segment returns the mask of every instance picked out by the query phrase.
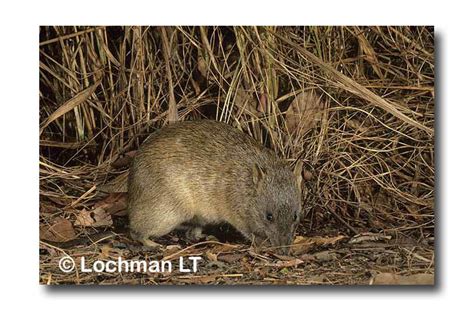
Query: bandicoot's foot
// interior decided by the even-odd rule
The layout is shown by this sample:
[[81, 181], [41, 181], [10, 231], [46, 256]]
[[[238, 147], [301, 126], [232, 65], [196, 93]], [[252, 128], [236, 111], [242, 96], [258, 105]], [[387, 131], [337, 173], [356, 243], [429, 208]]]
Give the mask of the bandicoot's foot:
[[155, 249], [156, 248], [160, 247], [160, 244], [157, 243], [153, 241], [148, 238], [144, 238], [143, 240], [142, 238], [140, 242], [145, 246], [149, 248]]
[[186, 231], [186, 238], [193, 241], [198, 241], [204, 237], [203, 233], [202, 232], [202, 227], [193, 227]]

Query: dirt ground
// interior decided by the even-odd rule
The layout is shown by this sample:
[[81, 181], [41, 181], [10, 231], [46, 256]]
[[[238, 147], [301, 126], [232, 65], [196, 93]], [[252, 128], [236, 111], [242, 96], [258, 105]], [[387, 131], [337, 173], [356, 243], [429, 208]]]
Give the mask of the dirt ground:
[[[297, 236], [290, 256], [281, 255], [269, 248], [254, 248], [231, 228], [225, 225], [208, 229], [208, 239], [195, 243], [188, 241], [181, 232], [174, 232], [157, 240], [163, 247], [156, 250], [147, 249], [129, 238], [127, 234], [107, 234], [102, 239], [65, 249], [40, 241], [40, 284], [90, 284], [113, 285], [135, 284], [152, 285], [212, 284], [219, 285], [358, 285], [381, 284], [434, 284], [434, 238], [414, 239], [414, 230], [375, 233], [365, 232], [353, 236], [335, 223], [330, 223], [314, 232], [304, 232], [304, 236]], [[170, 261], [172, 265], [171, 271], [125, 272], [81, 272], [78, 268], [81, 264], [81, 257], [84, 258], [84, 268], [91, 269], [94, 261], [122, 260]], [[59, 270], [59, 262], [66, 254], [76, 262], [76, 267], [69, 274]], [[182, 268], [192, 270], [191, 256], [199, 256], [196, 273], [180, 271], [180, 257], [183, 257]], [[94, 234], [90, 231], [84, 232], [85, 236]], [[118, 220], [126, 223], [126, 216]], [[307, 227], [303, 223], [300, 232]]]

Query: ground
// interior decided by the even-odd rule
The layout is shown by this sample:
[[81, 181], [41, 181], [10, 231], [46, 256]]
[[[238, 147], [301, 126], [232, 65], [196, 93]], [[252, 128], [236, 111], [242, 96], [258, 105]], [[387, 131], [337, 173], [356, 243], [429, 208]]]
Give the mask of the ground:
[[[420, 284], [432, 283], [434, 272], [434, 240], [415, 241], [401, 235], [395, 238], [389, 235], [368, 233], [350, 237], [342, 233], [335, 234], [335, 230], [330, 228], [324, 229], [328, 235], [321, 231], [319, 236], [307, 237], [297, 236], [292, 256], [281, 256], [269, 248], [254, 248], [229, 228], [225, 226], [213, 230], [217, 237], [195, 243], [188, 242], [182, 234], [174, 232], [157, 240], [164, 247], [154, 250], [148, 249], [131, 240], [127, 234], [111, 235], [97, 242], [79, 246], [69, 249], [62, 249], [45, 242], [40, 243], [40, 284], [98, 284], [107, 285], [130, 284], [229, 284], [252, 285], [357, 285], [380, 284]], [[84, 267], [91, 268], [94, 261], [118, 260], [118, 256], [125, 260], [169, 260], [173, 266], [171, 272], [136, 272], [94, 273], [80, 272], [77, 268], [70, 273], [65, 273], [60, 270], [58, 265], [61, 258], [66, 255], [70, 256], [79, 268], [81, 256], [85, 258]], [[202, 258], [198, 263], [196, 273], [179, 271], [179, 257], [183, 258], [183, 268], [192, 269], [191, 256], [198, 256]], [[227, 236], [231, 241], [225, 241]]]

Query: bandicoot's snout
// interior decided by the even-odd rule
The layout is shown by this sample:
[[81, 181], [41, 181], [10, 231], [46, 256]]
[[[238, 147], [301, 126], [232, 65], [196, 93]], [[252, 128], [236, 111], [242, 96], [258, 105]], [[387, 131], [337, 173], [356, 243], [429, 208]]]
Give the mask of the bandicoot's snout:
[[290, 247], [293, 241], [293, 235], [289, 236], [284, 236], [277, 239], [271, 239], [272, 244], [275, 248], [277, 252], [283, 255], [287, 255], [290, 253], [291, 247]]

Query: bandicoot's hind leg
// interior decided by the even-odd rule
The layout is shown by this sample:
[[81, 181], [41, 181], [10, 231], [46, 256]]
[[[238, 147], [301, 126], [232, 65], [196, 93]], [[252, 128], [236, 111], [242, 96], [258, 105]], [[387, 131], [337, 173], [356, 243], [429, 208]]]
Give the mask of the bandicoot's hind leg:
[[131, 231], [130, 234], [132, 238], [133, 239], [137, 241], [150, 248], [158, 248], [160, 245], [158, 243], [151, 241], [148, 235], [148, 237], [146, 236], [133, 231]]
[[[130, 230], [132, 238], [140, 242], [144, 245], [153, 248], [160, 245], [150, 240], [150, 237], [160, 237], [167, 234], [178, 227], [183, 221], [188, 221], [187, 217], [175, 209], [169, 209], [168, 206], [159, 206], [154, 208], [155, 212], [153, 213], [134, 213], [130, 214]], [[143, 211], [146, 209], [136, 209], [139, 211]], [[155, 211], [160, 211], [159, 213]]]

